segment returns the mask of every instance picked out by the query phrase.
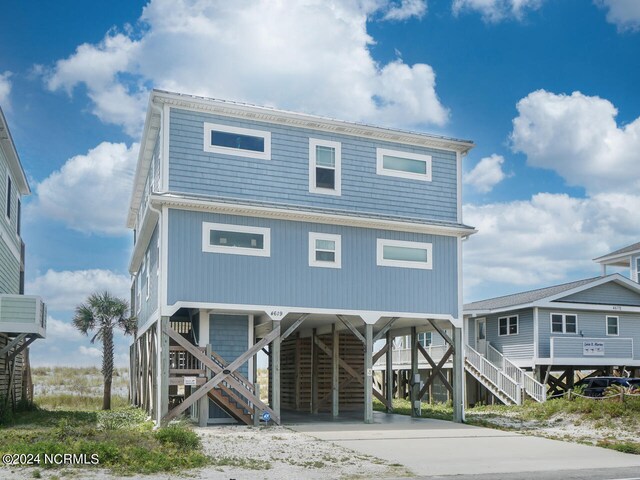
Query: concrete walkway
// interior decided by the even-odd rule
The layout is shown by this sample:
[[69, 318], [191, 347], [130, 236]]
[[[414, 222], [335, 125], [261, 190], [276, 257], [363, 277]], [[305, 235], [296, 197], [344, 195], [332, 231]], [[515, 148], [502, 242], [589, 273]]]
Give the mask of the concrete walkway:
[[640, 456], [627, 454], [601, 448], [523, 435], [519, 434], [431, 419], [415, 419], [405, 416], [374, 412], [374, 424], [348, 421], [288, 424], [289, 428], [326, 441], [330, 441], [353, 450], [406, 466], [416, 474], [421, 476], [531, 472], [544, 472], [562, 470], [619, 467], [640, 467]]

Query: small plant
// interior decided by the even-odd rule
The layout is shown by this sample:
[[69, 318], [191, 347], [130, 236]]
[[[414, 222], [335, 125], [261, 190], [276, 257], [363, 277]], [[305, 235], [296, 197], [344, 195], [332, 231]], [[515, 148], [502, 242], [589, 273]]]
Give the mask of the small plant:
[[201, 443], [197, 434], [189, 428], [178, 424], [179, 425], [172, 425], [159, 429], [155, 434], [156, 438], [162, 443], [171, 445], [180, 450], [193, 450], [199, 448]]

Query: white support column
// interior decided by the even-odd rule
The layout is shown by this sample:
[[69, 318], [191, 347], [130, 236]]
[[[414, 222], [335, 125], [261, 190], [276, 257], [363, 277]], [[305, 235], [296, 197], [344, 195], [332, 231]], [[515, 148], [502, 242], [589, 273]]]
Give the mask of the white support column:
[[465, 419], [464, 402], [465, 379], [464, 364], [463, 332], [461, 328], [453, 328], [453, 337], [454, 349], [452, 375], [453, 389], [453, 420], [459, 423], [463, 423]]
[[372, 366], [373, 348], [373, 325], [369, 324], [365, 324], [365, 344], [364, 373], [364, 423], [373, 423], [372, 387], [373, 388], [372, 380], [373, 374]]
[[[271, 407], [280, 419], [281, 413], [281, 403], [280, 368], [280, 353], [281, 339], [279, 335], [272, 342], [271, 354], [272, 376], [272, 403]], [[280, 324], [280, 321], [273, 321], [273, 329], [277, 328]]]

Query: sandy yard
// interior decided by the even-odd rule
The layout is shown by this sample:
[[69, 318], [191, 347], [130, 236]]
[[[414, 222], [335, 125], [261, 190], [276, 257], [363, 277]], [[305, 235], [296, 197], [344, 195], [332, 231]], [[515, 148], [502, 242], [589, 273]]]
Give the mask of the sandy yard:
[[[267, 427], [221, 426], [195, 429], [201, 437], [205, 453], [212, 458], [213, 464], [205, 468], [191, 470], [181, 474], [166, 474], [143, 475], [126, 478], [143, 478], [149, 480], [164, 480], [181, 478], [222, 480], [277, 479], [287, 480], [316, 479], [361, 479], [399, 477], [413, 475], [402, 465], [391, 465], [384, 461], [361, 454], [329, 442], [322, 441], [281, 426]], [[11, 480], [70, 478], [87, 479], [111, 479], [120, 477], [105, 470], [72, 468], [62, 469], [7, 468], [3, 466], [0, 470], [0, 478]], [[41, 477], [37, 477], [35, 470], [39, 471]]]

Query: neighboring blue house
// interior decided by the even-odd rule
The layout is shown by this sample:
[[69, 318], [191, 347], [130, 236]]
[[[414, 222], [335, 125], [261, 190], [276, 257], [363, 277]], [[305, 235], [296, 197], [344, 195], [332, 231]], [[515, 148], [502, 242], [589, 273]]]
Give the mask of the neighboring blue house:
[[[373, 353], [373, 343], [408, 335], [414, 339], [414, 355], [418, 355], [418, 334], [439, 331], [455, 353], [450, 359], [456, 420], [463, 419], [462, 300], [461, 276], [462, 240], [475, 231], [461, 222], [461, 161], [473, 143], [443, 137], [388, 129], [255, 106], [154, 90], [150, 97], [127, 226], [134, 230], [135, 245], [130, 264], [133, 306], [139, 320], [139, 333], [132, 347], [132, 400], [148, 409], [159, 423], [187, 411], [202, 424], [233, 421], [255, 423], [257, 413], [267, 412], [278, 424], [290, 412], [361, 412], [366, 422], [372, 421], [372, 395], [390, 405], [393, 381], [381, 391], [373, 386], [373, 365], [383, 354], [390, 361], [391, 347]], [[269, 352], [268, 402], [262, 401], [256, 387], [256, 352]]]
[[483, 386], [505, 403], [519, 403], [523, 397], [514, 398], [497, 388], [496, 375], [515, 381], [527, 394], [540, 401], [544, 401], [547, 391], [554, 394], [572, 387], [575, 371], [589, 371], [594, 374], [626, 373], [633, 376], [640, 376], [640, 284], [619, 274], [614, 274], [466, 304], [464, 308], [467, 337], [467, 369], [475, 380], [467, 383], [468, 402], [485, 401]]
[[0, 108], [0, 297], [0, 410], [7, 404], [14, 406], [22, 399], [32, 400], [31, 378], [29, 365], [28, 346], [37, 339], [46, 337], [46, 308], [40, 297], [24, 295], [24, 267], [25, 245], [21, 238], [21, 197], [30, 193], [29, 186], [9, 130], [4, 114]]
[[601, 257], [594, 259], [594, 261], [600, 264], [602, 268], [602, 276], [606, 275], [608, 266], [629, 268], [629, 277], [636, 282], [640, 283], [640, 242], [634, 244], [624, 247]]

